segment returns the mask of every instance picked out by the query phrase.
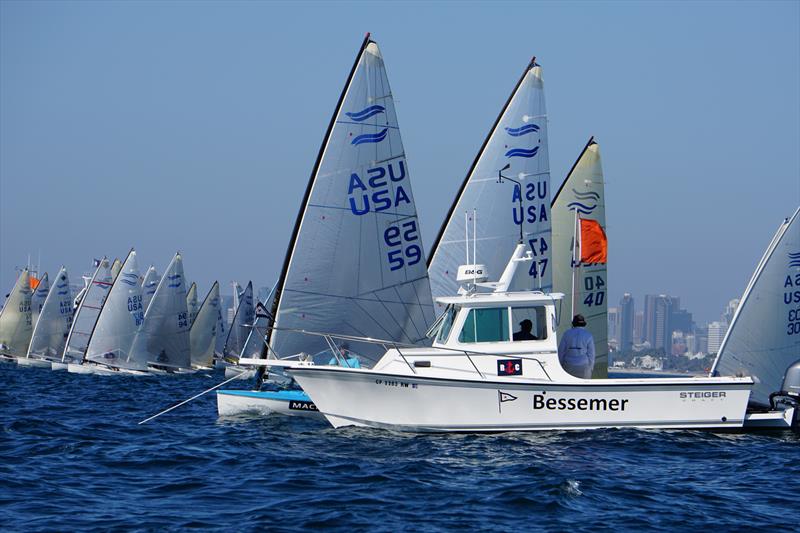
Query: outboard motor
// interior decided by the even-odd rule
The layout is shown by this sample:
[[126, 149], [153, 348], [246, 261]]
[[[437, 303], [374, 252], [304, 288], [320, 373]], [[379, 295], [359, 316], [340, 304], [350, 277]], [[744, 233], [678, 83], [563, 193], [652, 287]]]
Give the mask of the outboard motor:
[[771, 408], [775, 410], [777, 402], [794, 407], [794, 413], [792, 423], [792, 430], [800, 434], [800, 360], [797, 360], [788, 367], [785, 373], [780, 391], [772, 393], [769, 398]]

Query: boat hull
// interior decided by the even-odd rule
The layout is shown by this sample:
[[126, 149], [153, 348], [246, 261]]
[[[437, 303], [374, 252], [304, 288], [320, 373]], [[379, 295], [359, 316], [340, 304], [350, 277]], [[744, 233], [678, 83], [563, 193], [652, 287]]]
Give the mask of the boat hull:
[[229, 416], [248, 413], [263, 415], [278, 414], [292, 416], [300, 416], [324, 420], [324, 416], [319, 412], [314, 404], [303, 391], [258, 391], [236, 390], [223, 390], [217, 392], [217, 398], [218, 412], [220, 416]]
[[20, 366], [34, 367], [49, 368], [52, 366], [50, 361], [26, 357], [22, 357], [17, 359], [17, 364]]
[[116, 369], [94, 364], [84, 364], [70, 363], [66, 365], [68, 373], [81, 374], [110, 375], [130, 375], [145, 376], [149, 373], [130, 369]]
[[752, 381], [748, 378], [721, 378], [624, 380], [604, 379], [572, 383], [473, 380], [419, 377], [328, 367], [287, 368], [334, 427], [352, 425], [418, 432], [488, 432], [589, 429], [629, 427], [642, 428], [739, 428], [743, 425]]
[[225, 378], [231, 378], [239, 375], [241, 379], [249, 379], [255, 377], [255, 370], [246, 368], [240, 366], [234, 365], [226, 365], [224, 373]]
[[68, 365], [67, 363], [57, 362], [53, 361], [55, 362], [51, 362], [51, 370], [56, 371], [63, 371], [68, 370]]

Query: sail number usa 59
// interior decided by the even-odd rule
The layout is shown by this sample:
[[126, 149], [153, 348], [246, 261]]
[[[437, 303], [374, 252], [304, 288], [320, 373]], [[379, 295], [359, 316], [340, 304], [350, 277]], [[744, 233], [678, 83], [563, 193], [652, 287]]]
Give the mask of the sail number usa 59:
[[387, 260], [392, 271], [398, 270], [407, 266], [412, 266], [418, 264], [422, 258], [422, 250], [418, 243], [419, 237], [416, 220], [411, 219], [405, 222], [389, 226], [384, 232], [384, 242], [389, 248], [387, 255]]

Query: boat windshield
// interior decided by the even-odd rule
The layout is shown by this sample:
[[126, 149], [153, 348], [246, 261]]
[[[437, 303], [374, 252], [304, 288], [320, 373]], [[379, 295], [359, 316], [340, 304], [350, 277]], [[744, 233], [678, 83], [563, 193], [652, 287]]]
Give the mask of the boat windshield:
[[464, 322], [464, 325], [458, 339], [462, 343], [501, 342], [509, 340], [509, 332], [508, 307], [502, 307], [500, 308], [485, 308], [471, 309]]
[[439, 322], [439, 326], [436, 334], [435, 341], [439, 343], [445, 343], [448, 338], [459, 309], [457, 306], [450, 304], [447, 307], [437, 322]]

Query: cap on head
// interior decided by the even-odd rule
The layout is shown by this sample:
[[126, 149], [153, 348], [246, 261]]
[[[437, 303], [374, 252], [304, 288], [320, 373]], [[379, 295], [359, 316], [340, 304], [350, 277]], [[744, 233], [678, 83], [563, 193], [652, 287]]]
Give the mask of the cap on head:
[[573, 327], [585, 327], [587, 324], [585, 319], [583, 315], [579, 314], [578, 314], [573, 317], [572, 324]]

